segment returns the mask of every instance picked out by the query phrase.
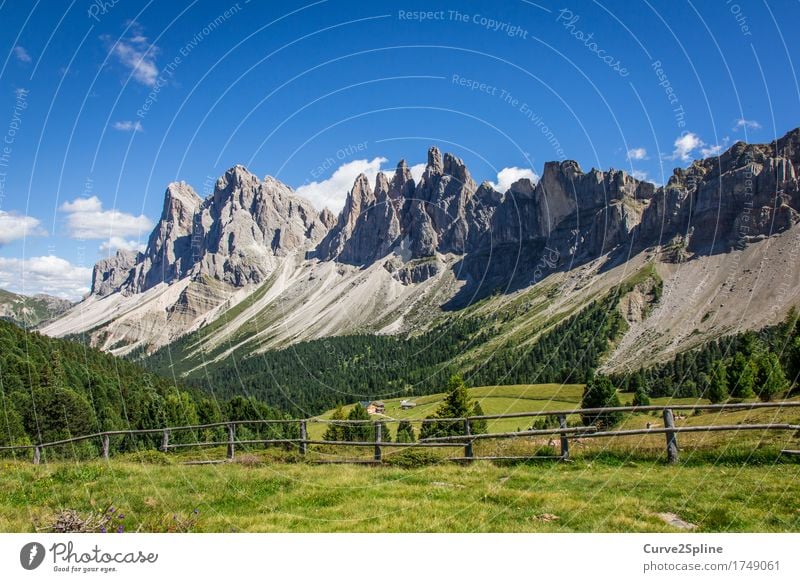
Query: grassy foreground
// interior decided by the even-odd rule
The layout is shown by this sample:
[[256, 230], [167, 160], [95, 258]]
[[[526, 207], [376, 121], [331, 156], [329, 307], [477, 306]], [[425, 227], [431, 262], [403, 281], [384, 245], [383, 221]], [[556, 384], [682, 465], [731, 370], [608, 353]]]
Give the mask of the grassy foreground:
[[36, 467], [23, 461], [0, 464], [0, 532], [26, 532], [49, 527], [60, 510], [73, 509], [83, 516], [102, 515], [111, 504], [115, 509], [113, 530], [122, 525], [125, 531], [272, 532], [624, 532], [678, 531], [657, 514], [672, 513], [697, 527], [696, 531], [800, 532], [800, 465], [795, 461], [776, 462], [765, 457], [755, 464], [687, 462], [671, 467], [652, 461], [626, 461], [612, 458], [580, 459], [572, 463], [545, 463], [498, 466], [481, 461], [465, 467], [447, 463], [408, 469], [389, 466], [317, 465], [277, 462], [251, 455], [239, 462], [220, 465], [163, 465], [120, 460], [76, 464], [65, 462]]

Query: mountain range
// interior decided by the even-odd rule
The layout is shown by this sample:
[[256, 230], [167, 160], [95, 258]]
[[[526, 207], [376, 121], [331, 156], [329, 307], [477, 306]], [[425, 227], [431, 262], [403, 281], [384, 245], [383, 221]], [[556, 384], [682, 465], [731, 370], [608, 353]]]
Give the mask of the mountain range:
[[432, 146], [422, 178], [416, 182], [402, 159], [391, 177], [380, 172], [372, 184], [363, 174], [356, 178], [340, 214], [318, 209], [274, 177], [258, 178], [241, 165], [230, 168], [216, 183], [213, 193], [203, 200], [186, 182], [172, 183], [166, 189], [162, 213], [143, 252], [121, 251], [95, 264], [90, 295], [41, 329], [52, 336], [82, 336], [92, 345], [115, 354], [142, 358], [174, 345], [173, 360], [189, 375], [207, 365], [327, 337], [369, 333], [410, 338], [461, 318], [489, 316], [503, 325], [490, 342], [469, 347], [485, 356], [505, 341], [532, 345], [540, 335], [627, 282], [626, 292], [612, 307], [628, 322], [623, 334], [610, 345], [601, 365], [612, 371], [653, 363], [722, 335], [778, 323], [793, 305], [799, 305], [800, 128], [768, 144], [735, 143], [724, 153], [675, 170], [663, 186], [636, 179], [622, 170], [583, 170], [576, 161], [547, 162], [537, 183], [523, 178], [501, 193], [488, 182], [477, 184], [461, 159]]

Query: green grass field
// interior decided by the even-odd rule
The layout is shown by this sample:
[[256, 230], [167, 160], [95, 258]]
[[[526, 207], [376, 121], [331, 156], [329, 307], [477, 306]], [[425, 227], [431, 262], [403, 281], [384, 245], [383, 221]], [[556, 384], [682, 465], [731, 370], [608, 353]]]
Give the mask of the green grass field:
[[0, 464], [0, 532], [22, 532], [48, 528], [59, 510], [70, 508], [82, 514], [101, 513], [111, 504], [125, 517], [113, 523], [128, 531], [271, 532], [631, 532], [680, 531], [660, 518], [659, 513], [673, 513], [703, 531], [800, 531], [800, 464], [790, 462], [758, 465], [689, 463], [673, 467], [658, 463], [600, 459], [563, 464], [545, 463], [501, 467], [481, 461], [467, 467], [447, 463], [417, 468], [293, 464], [272, 461], [254, 462], [251, 457], [247, 463], [196, 466], [144, 464], [127, 461], [75, 464], [62, 463], [36, 467], [26, 463]]
[[[674, 467], [665, 464], [664, 435], [655, 435], [571, 440], [571, 463], [543, 460], [454, 464], [444, 457], [462, 455], [460, 447], [408, 451], [385, 446], [383, 466], [314, 464], [321, 460], [371, 457], [371, 448], [312, 447], [304, 458], [292, 449], [237, 446], [235, 462], [187, 466], [186, 461], [218, 461], [225, 458], [224, 448], [183, 448], [165, 455], [154, 451], [112, 457], [111, 462], [52, 460], [38, 467], [24, 460], [0, 460], [0, 532], [48, 530], [61, 510], [73, 510], [85, 519], [98, 518], [110, 504], [125, 516], [113, 522], [128, 531], [389, 532], [578, 532], [678, 531], [658, 514], [671, 513], [696, 526], [695, 531], [800, 531], [800, 459], [780, 454], [781, 449], [800, 449], [800, 435], [790, 432], [745, 431], [679, 434], [680, 460]], [[488, 414], [578, 408], [582, 391], [581, 385], [475, 387], [471, 392]], [[679, 415], [677, 426], [780, 422], [800, 424], [800, 408]], [[476, 455], [557, 455], [558, 441], [544, 437], [476, 441]], [[435, 410], [444, 395], [416, 398], [417, 408], [400, 411], [400, 399], [386, 401], [386, 418], [420, 420]], [[640, 428], [661, 423], [660, 415], [626, 415], [619, 428]], [[489, 422], [489, 432], [527, 428], [531, 419], [508, 419]], [[326, 425], [312, 422], [309, 436], [320, 437]]]

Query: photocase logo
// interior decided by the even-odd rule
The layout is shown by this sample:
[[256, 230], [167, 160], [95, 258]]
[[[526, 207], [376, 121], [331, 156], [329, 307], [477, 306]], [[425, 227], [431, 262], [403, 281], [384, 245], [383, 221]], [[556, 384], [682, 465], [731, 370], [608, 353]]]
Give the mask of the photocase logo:
[[45, 549], [43, 545], [37, 542], [30, 542], [23, 546], [20, 552], [20, 562], [23, 568], [27, 570], [33, 570], [40, 566], [45, 557]]

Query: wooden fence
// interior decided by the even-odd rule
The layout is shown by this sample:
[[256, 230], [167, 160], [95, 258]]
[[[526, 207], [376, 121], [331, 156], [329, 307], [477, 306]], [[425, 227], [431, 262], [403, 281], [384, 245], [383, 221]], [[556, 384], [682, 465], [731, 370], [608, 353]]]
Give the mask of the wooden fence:
[[[33, 464], [40, 464], [42, 451], [46, 448], [99, 439], [102, 458], [108, 460], [110, 456], [110, 437], [124, 435], [161, 435], [160, 451], [167, 452], [178, 448], [226, 446], [227, 451], [226, 460], [234, 460], [236, 446], [256, 444], [296, 446], [301, 455], [307, 455], [309, 445], [319, 445], [374, 448], [371, 463], [382, 463], [384, 448], [408, 448], [463, 447], [463, 456], [447, 458], [452, 461], [494, 460], [544, 458], [527, 456], [475, 456], [473, 445], [475, 441], [487, 439], [510, 439], [535, 436], [558, 436], [560, 440], [560, 454], [550, 457], [568, 461], [570, 438], [602, 438], [637, 435], [665, 434], [667, 459], [671, 464], [678, 460], [678, 433], [755, 430], [760, 431], [796, 431], [800, 436], [800, 425], [784, 423], [752, 424], [725, 424], [702, 426], [675, 426], [673, 410], [694, 411], [698, 410], [719, 411], [750, 410], [764, 408], [800, 408], [800, 402], [782, 402], [655, 406], [629, 406], [549, 411], [522, 412], [439, 419], [398, 419], [382, 418], [378, 421], [368, 420], [331, 420], [316, 418], [271, 420], [244, 420], [151, 429], [107, 431], [45, 443], [0, 447], [1, 452], [33, 449]], [[593, 426], [567, 426], [567, 417], [574, 415], [597, 415], [611, 412], [630, 413], [661, 412], [665, 426], [640, 429], [616, 430], [603, 430]], [[415, 442], [387, 442], [382, 437], [382, 423], [397, 423], [404, 421], [411, 422], [463, 423], [463, 434], [425, 438]], [[542, 416], [557, 417], [559, 427], [507, 432], [472, 434], [472, 428], [477, 421], [519, 418], [533, 418]], [[375, 439], [366, 441], [348, 441], [312, 439], [308, 436], [309, 423], [348, 425], [372, 424]], [[300, 438], [237, 439], [237, 427], [270, 424], [299, 425]], [[181, 431], [196, 431], [219, 428], [226, 428], [226, 440], [183, 443], [170, 443], [170, 436]], [[786, 450], [786, 454], [800, 454], [800, 451]]]

